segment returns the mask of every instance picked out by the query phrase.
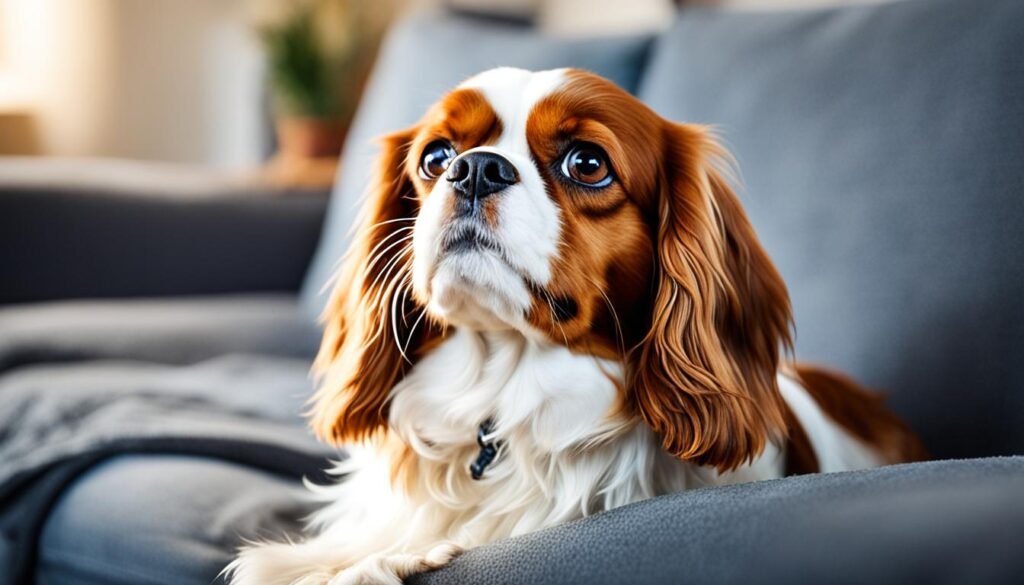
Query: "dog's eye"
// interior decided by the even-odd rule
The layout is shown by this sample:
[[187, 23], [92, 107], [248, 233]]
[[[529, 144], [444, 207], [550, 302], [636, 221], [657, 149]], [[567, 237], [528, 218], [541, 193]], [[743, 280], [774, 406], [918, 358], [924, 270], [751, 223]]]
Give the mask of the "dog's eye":
[[420, 173], [423, 178], [429, 180], [434, 180], [443, 174], [457, 154], [451, 144], [443, 140], [437, 140], [432, 142], [425, 148], [421, 157], [420, 166]]
[[562, 161], [561, 172], [567, 178], [581, 185], [598, 188], [607, 186], [612, 180], [612, 175], [610, 165], [602, 149], [592, 144], [579, 143], [572, 146]]

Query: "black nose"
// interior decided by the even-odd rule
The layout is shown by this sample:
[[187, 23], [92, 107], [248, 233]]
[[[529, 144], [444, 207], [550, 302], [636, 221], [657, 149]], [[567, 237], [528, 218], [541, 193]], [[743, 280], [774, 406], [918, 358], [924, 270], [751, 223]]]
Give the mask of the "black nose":
[[488, 152], [473, 152], [459, 158], [452, 163], [447, 171], [446, 178], [452, 185], [457, 194], [469, 200], [480, 200], [518, 182], [518, 174], [514, 165], [507, 159], [500, 155]]

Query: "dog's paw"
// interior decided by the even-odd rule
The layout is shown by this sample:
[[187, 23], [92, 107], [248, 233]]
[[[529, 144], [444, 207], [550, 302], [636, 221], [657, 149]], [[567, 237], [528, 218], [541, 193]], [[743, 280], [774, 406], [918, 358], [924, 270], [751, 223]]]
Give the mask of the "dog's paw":
[[222, 572], [230, 585], [327, 585], [337, 571], [324, 572], [318, 565], [317, 559], [312, 557], [300, 546], [289, 544], [275, 544], [256, 545], [242, 549], [236, 558]]
[[384, 554], [367, 557], [337, 574], [329, 581], [329, 585], [402, 585], [403, 579], [417, 573], [442, 567], [463, 549], [453, 544], [445, 543], [434, 547], [425, 554]]

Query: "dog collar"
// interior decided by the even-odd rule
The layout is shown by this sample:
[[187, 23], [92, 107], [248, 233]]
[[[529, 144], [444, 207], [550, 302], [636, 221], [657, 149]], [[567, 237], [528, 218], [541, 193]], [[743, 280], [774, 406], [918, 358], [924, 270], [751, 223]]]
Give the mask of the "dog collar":
[[480, 480], [487, 467], [492, 463], [496, 456], [501, 443], [494, 441], [487, 441], [485, 437], [493, 431], [493, 420], [487, 419], [480, 424], [477, 435], [477, 442], [480, 447], [480, 451], [475, 460], [469, 467], [471, 475], [474, 480]]

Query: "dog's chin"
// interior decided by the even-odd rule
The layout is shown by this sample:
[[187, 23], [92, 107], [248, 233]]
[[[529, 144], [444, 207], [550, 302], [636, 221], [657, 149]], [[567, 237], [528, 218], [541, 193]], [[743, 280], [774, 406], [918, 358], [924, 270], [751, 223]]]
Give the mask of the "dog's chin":
[[449, 252], [439, 259], [431, 280], [429, 310], [433, 315], [450, 324], [481, 330], [501, 330], [523, 327], [531, 302], [529, 291], [522, 277], [502, 259], [496, 251], [480, 247]]

